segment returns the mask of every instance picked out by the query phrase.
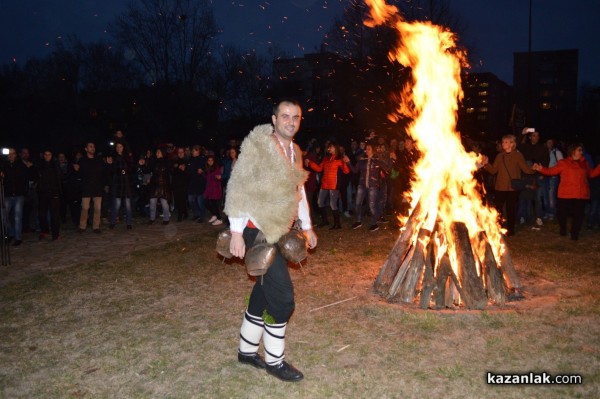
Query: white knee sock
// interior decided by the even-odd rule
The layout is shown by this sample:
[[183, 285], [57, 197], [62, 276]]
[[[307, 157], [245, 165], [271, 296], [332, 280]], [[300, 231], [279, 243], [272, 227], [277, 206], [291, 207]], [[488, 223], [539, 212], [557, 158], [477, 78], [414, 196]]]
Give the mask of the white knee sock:
[[286, 323], [278, 324], [268, 324], [264, 324], [265, 333], [263, 338], [265, 353], [265, 360], [268, 365], [273, 366], [279, 364], [284, 360], [285, 342]]
[[264, 330], [264, 323], [262, 318], [249, 314], [246, 310], [243, 320], [240, 332], [240, 337], [239, 352], [244, 355], [252, 355], [257, 353], [262, 335]]

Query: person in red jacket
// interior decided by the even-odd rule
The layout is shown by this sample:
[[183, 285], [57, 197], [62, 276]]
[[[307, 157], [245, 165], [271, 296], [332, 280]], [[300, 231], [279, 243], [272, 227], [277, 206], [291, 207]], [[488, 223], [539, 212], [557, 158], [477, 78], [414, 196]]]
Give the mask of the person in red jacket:
[[590, 191], [588, 179], [600, 175], [600, 165], [593, 169], [589, 165], [583, 155], [583, 145], [579, 143], [568, 146], [568, 157], [558, 161], [556, 165], [552, 167], [544, 167], [538, 163], [534, 164], [532, 168], [544, 175], [549, 176], [560, 175], [560, 182], [558, 187], [557, 216], [560, 228], [560, 235], [565, 236], [567, 231], [567, 217], [572, 215], [571, 236], [571, 240], [578, 240], [584, 217], [585, 203], [590, 197]]
[[327, 146], [327, 155], [323, 158], [322, 162], [318, 164], [308, 159], [305, 160], [305, 164], [313, 170], [317, 172], [323, 172], [318, 199], [318, 204], [321, 215], [322, 221], [317, 227], [323, 227], [329, 225], [325, 202], [328, 195], [333, 215], [334, 223], [330, 229], [341, 229], [340, 214], [338, 205], [340, 194], [339, 187], [338, 174], [341, 170], [342, 174], [347, 174], [351, 171], [348, 165], [350, 161], [347, 156], [340, 157], [339, 147], [336, 144], [332, 143]]

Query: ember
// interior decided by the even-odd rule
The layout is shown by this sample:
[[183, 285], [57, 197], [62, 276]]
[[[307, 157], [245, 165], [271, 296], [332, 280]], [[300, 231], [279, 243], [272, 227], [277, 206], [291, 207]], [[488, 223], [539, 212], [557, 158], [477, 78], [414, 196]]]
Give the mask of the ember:
[[410, 188], [411, 211], [395, 244], [375, 282], [375, 289], [382, 296], [411, 303], [416, 301], [423, 308], [434, 307], [438, 308], [462, 304], [470, 309], [484, 309], [489, 302], [503, 305], [510, 289], [519, 292], [521, 285], [504, 242], [496, 210], [483, 205], [473, 174], [481, 160], [479, 155], [466, 152], [456, 131], [458, 102], [463, 96], [460, 77], [461, 66], [466, 64], [466, 54], [456, 47], [455, 38], [452, 32], [428, 22], [407, 22], [402, 19], [397, 8], [386, 4], [384, 0], [365, 0], [370, 7], [370, 20], [364, 23], [368, 26], [388, 24], [398, 30], [399, 36], [397, 47], [389, 53], [389, 58], [412, 70], [412, 81], [401, 94], [401, 101], [391, 119], [410, 118], [408, 133], [417, 143], [422, 156], [415, 166], [415, 178]]

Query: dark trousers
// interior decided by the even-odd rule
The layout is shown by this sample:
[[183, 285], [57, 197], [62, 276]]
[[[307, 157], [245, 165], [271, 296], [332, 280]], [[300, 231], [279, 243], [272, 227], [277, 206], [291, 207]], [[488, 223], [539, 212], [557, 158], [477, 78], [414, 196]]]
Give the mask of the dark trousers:
[[[58, 195], [44, 194], [39, 194], [39, 220], [40, 228], [42, 233], [49, 233], [51, 229], [53, 239], [59, 237], [60, 215], [60, 198]], [[50, 215], [50, 229], [48, 225], [48, 212]]]
[[557, 219], [559, 223], [561, 235], [566, 235], [567, 231], [567, 218], [572, 215], [571, 234], [571, 239], [578, 240], [583, 222], [585, 211], [585, 207], [587, 200], [581, 199], [568, 199], [558, 198], [557, 203]]
[[177, 212], [179, 220], [184, 217], [187, 218], [188, 214], [187, 203], [187, 192], [184, 188], [184, 190], [174, 190], [174, 205]]
[[210, 212], [219, 219], [221, 219], [220, 204], [220, 200], [209, 199], [205, 199], [205, 206], [209, 211]]
[[507, 234], [512, 236], [515, 232], [515, 227], [518, 203], [519, 193], [518, 191], [495, 191], [495, 207], [497, 210], [499, 215], [503, 215], [503, 209], [506, 208], [505, 218], [505, 222], [502, 226], [507, 229]]
[[[252, 315], [261, 318], [265, 309], [274, 319], [276, 324], [285, 323], [288, 321], [295, 307], [294, 296], [294, 290], [287, 266], [287, 262], [278, 249], [273, 263], [264, 276], [256, 277], [256, 282], [251, 293], [248, 308], [248, 312]], [[245, 228], [243, 235], [246, 247], [246, 252], [252, 246], [258, 233], [258, 229], [250, 228]]]

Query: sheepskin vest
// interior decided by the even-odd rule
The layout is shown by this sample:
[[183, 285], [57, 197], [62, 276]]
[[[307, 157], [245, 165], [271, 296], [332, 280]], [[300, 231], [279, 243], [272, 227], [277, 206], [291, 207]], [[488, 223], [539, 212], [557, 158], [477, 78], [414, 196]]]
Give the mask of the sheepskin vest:
[[255, 127], [244, 140], [241, 146], [240, 154], [227, 186], [227, 192], [224, 211], [229, 217], [250, 217], [253, 222], [265, 235], [267, 242], [274, 243], [283, 235], [288, 232], [296, 217], [300, 198], [300, 189], [309, 176], [302, 166], [302, 154], [299, 147], [294, 143], [295, 163], [291, 165], [273, 132], [273, 127], [270, 123]]

